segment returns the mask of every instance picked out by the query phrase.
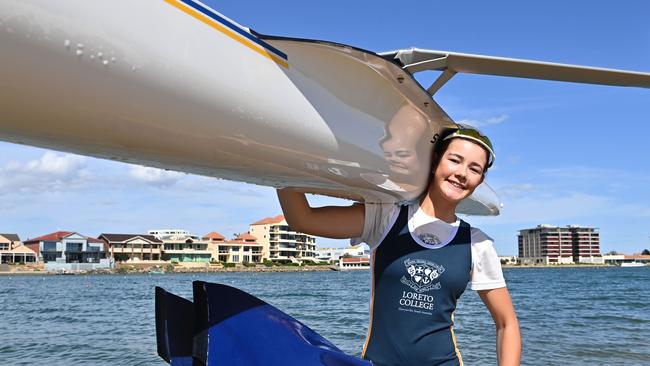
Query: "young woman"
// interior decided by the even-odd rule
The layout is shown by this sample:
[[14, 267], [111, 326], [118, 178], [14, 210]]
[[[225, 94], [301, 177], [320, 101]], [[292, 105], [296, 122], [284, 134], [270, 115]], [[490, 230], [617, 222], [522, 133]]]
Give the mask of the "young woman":
[[471, 194], [483, 180], [494, 159], [493, 149], [489, 139], [476, 130], [461, 125], [457, 130], [442, 139], [435, 149], [431, 181], [424, 196], [418, 202], [403, 206], [391, 204], [356, 204], [346, 207], [310, 207], [304, 195], [288, 189], [278, 190], [278, 195], [286, 220], [294, 230], [330, 238], [353, 238], [352, 243], [366, 242], [372, 250], [372, 293], [369, 330], [362, 356], [377, 365], [463, 365], [453, 330], [453, 315], [457, 302], [469, 281], [472, 289], [476, 290], [492, 316], [496, 326], [496, 348], [499, 365], [520, 365], [521, 341], [518, 323], [491, 238], [457, 217], [455, 211], [459, 203]]

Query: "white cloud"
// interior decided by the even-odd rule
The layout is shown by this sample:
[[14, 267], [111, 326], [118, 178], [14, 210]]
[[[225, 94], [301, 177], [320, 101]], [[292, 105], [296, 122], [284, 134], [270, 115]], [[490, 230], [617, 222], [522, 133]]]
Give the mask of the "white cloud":
[[184, 173], [175, 172], [166, 170], [138, 165], [131, 165], [129, 168], [129, 176], [134, 179], [145, 183], [159, 187], [168, 187], [173, 185], [185, 177]]
[[161, 169], [136, 165], [131, 165], [129, 168], [129, 175], [136, 180], [159, 187], [168, 187], [173, 185], [182, 179], [186, 174], [173, 171], [169, 171]]
[[569, 223], [573, 220], [598, 220], [608, 217], [618, 217], [641, 218], [650, 216], [650, 209], [643, 204], [629, 203], [622, 202], [615, 197], [606, 195], [588, 194], [580, 192], [567, 192], [562, 194], [540, 191], [533, 186], [525, 185], [508, 187], [498, 191], [503, 199], [504, 206], [498, 219], [499, 224], [535, 225], [543, 223], [562, 225]]
[[506, 114], [502, 114], [500, 115], [486, 118], [482, 119], [462, 119], [458, 122], [462, 124], [467, 124], [476, 127], [481, 127], [489, 125], [493, 125], [502, 123], [509, 119], [510, 116]]
[[521, 198], [527, 195], [529, 195], [535, 191], [537, 187], [535, 185], [528, 183], [524, 183], [522, 184], [517, 184], [500, 187], [496, 190], [497, 195], [502, 198]]
[[81, 156], [70, 154], [58, 154], [54, 152], [47, 151], [38, 159], [26, 162], [12, 161], [7, 162], [4, 167], [0, 167], [0, 194], [14, 193], [49, 192], [68, 191], [72, 188], [82, 186], [90, 180], [91, 174], [87, 168], [87, 159]]

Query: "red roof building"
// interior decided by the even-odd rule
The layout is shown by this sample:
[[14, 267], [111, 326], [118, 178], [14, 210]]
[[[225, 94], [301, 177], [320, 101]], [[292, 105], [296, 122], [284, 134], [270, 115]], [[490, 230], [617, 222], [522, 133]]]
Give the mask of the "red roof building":
[[282, 223], [285, 219], [283, 215], [276, 215], [278, 216], [265, 218], [256, 222], [250, 225], [264, 225], [277, 224]]
[[45, 262], [53, 261], [69, 263], [99, 263], [99, 260], [105, 258], [104, 241], [74, 232], [66, 231], [58, 231], [28, 240], [24, 242], [25, 246], [32, 250]]
[[215, 232], [213, 231], [203, 236], [202, 240], [207, 240], [213, 242], [221, 242], [225, 241], [225, 236], [217, 232]]

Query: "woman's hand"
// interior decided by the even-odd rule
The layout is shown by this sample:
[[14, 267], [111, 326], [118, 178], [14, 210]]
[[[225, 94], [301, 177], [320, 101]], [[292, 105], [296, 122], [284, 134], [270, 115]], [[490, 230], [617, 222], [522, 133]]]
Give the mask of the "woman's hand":
[[520, 365], [521, 351], [521, 338], [519, 325], [509, 293], [506, 287], [494, 289], [478, 291], [479, 295], [491, 314], [495, 323], [497, 338], [496, 342], [497, 346], [497, 358], [499, 366], [503, 366]]
[[331, 206], [315, 208], [310, 207], [304, 193], [295, 191], [290, 188], [277, 189], [278, 198], [286, 220], [290, 227], [294, 230], [300, 232], [323, 237], [339, 239], [358, 237], [362, 235], [364, 226], [365, 210], [363, 204], [354, 204], [350, 206]]

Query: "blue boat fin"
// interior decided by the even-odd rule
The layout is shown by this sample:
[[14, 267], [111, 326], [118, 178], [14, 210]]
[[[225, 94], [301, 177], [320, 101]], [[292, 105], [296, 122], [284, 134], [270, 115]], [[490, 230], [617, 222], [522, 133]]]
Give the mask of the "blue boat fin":
[[196, 319], [207, 332], [195, 338], [195, 350], [202, 348], [207, 350], [205, 362], [206, 366], [237, 365], [265, 365], [299, 366], [312, 365], [335, 366], [370, 366], [370, 362], [345, 354], [333, 344], [305, 325], [269, 304], [245, 292], [229, 286], [198, 281], [193, 283], [194, 295], [194, 303], [197, 315]]
[[245, 292], [229, 286], [198, 281], [194, 281], [193, 286], [194, 303], [156, 287], [156, 328], [159, 355], [174, 366], [230, 366], [234, 365], [267, 366], [372, 366], [370, 362], [345, 354], [333, 344], [305, 325], [269, 304]]
[[188, 300], [170, 293], [159, 287], [155, 287], [155, 309], [156, 327], [157, 349], [159, 356], [169, 363], [173, 366], [196, 366], [201, 363], [194, 363], [192, 358], [193, 346], [193, 336], [195, 332], [194, 324], [194, 304]]

